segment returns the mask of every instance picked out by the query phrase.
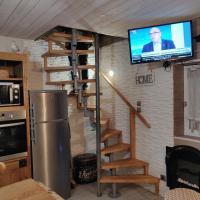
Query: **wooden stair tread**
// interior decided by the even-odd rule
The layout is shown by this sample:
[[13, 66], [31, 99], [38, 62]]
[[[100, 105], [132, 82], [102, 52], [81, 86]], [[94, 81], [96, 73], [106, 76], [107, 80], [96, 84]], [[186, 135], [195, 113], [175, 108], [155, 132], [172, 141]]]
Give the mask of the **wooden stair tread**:
[[44, 70], [48, 72], [56, 72], [69, 71], [73, 70], [73, 68], [69, 66], [61, 66], [59, 67], [45, 67]]
[[87, 105], [87, 110], [94, 111], [96, 110], [96, 105]]
[[96, 79], [86, 79], [82, 80], [77, 80], [78, 83], [91, 83], [96, 82]]
[[[61, 40], [62, 38], [62, 41], [67, 41], [65, 40], [70, 41], [72, 39], [72, 35], [70, 34], [69, 34], [62, 32], [55, 32], [48, 36], [48, 38], [57, 38]], [[77, 35], [77, 42], [88, 42], [86, 43], [90, 42], [89, 43], [94, 41], [94, 37], [92, 36]]]
[[[87, 105], [87, 110], [94, 111], [96, 111], [96, 105], [94, 105], [90, 104], [92, 105]], [[81, 106], [78, 108], [83, 110], [84, 108], [84, 106]], [[95, 121], [94, 120], [94, 122], [95, 122]]]
[[48, 85], [61, 85], [70, 84], [74, 83], [73, 79], [72, 81], [49, 81], [45, 83]]
[[82, 70], [87, 69], [95, 69], [97, 67], [94, 65], [78, 65], [78, 69]]
[[94, 54], [95, 52], [95, 50], [76, 50], [76, 53], [79, 55]]
[[68, 38], [72, 38], [72, 36], [73, 35], [62, 32], [55, 32], [53, 33], [49, 36], [61, 37]]
[[47, 41], [51, 41], [56, 43], [57, 42], [66, 43], [67, 42], [71, 42], [71, 40], [72, 39], [63, 37], [55, 36], [48, 36], [45, 40]]
[[77, 42], [90, 42], [88, 43], [93, 42], [94, 42], [94, 37], [92, 36], [88, 36], [78, 35], [77, 38]]
[[107, 126], [110, 120], [108, 119], [101, 119], [100, 121], [100, 125], [103, 126]]
[[[110, 120], [108, 119], [100, 119], [100, 123], [101, 127], [107, 127], [109, 123]], [[94, 123], [96, 123], [96, 119], [94, 119]]]
[[121, 135], [123, 133], [119, 130], [115, 129], [109, 129], [111, 128], [107, 129], [102, 133], [101, 138], [101, 142], [103, 142], [107, 140], [107, 139], [112, 137]]
[[[54, 57], [63, 56], [67, 56], [72, 54], [72, 51], [70, 50], [53, 50], [49, 51], [43, 54], [42, 57]], [[78, 55], [82, 55], [93, 54], [96, 52], [93, 50], [76, 50], [76, 54]]]
[[154, 184], [158, 184], [159, 182], [159, 178], [151, 176], [152, 175], [128, 175], [126, 176], [102, 176], [100, 180], [101, 183], [132, 183], [147, 184], [145, 183], [152, 184], [150, 183]]
[[119, 144], [112, 145], [108, 147], [102, 149], [101, 152], [101, 153], [105, 155], [106, 154], [118, 152], [122, 151], [126, 151], [130, 149], [130, 144], [123, 143], [119, 143]]
[[[61, 42], [72, 42], [72, 34], [68, 34], [63, 32], [55, 32], [51, 34], [46, 37], [43, 38], [43, 39], [48, 41], [49, 40]], [[81, 42], [92, 43], [94, 42], [94, 37], [92, 36], [77, 35], [76, 38], [77, 42]]]
[[150, 165], [146, 162], [141, 160], [135, 159], [121, 159], [123, 160], [118, 160], [108, 163], [103, 163], [102, 165], [102, 169], [115, 169], [119, 168], [132, 167], [142, 167]]
[[72, 51], [70, 50], [52, 50], [50, 53], [49, 51], [43, 54], [42, 53], [42, 57], [56, 57], [63, 56], [67, 56], [72, 54]]
[[[89, 91], [85, 90], [84, 92], [83, 90], [82, 96], [85, 97], [96, 96], [96, 92], [94, 91]], [[102, 95], [102, 92], [100, 92], [99, 95]]]

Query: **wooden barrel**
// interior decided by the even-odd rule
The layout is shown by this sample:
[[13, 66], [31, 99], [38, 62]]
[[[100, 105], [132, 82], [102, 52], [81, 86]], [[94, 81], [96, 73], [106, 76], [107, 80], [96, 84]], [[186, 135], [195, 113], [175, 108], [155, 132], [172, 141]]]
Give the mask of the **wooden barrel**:
[[97, 180], [97, 158], [96, 154], [88, 153], [84, 153], [86, 154], [81, 154], [74, 157], [73, 160], [73, 177], [76, 183], [79, 184], [84, 184], [94, 182]]

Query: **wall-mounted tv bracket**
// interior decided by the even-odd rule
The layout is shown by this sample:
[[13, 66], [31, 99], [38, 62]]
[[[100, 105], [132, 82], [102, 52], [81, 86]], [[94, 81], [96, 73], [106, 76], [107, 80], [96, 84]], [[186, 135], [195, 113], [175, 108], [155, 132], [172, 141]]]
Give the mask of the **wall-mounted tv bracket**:
[[170, 71], [171, 69], [172, 61], [166, 60], [168, 61], [164, 61], [163, 63], [163, 67], [165, 71]]
[[200, 35], [198, 35], [192, 38], [196, 40], [196, 42], [200, 42]]

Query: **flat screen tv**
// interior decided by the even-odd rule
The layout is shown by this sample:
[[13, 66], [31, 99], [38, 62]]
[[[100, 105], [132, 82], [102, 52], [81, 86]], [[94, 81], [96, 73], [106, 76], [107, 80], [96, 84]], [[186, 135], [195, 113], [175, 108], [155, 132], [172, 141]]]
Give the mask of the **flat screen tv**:
[[149, 27], [137, 28], [128, 30], [129, 41], [130, 53], [131, 63], [133, 64], [151, 62], [156, 61], [167, 60], [178, 59], [187, 57], [191, 57], [193, 55], [192, 40], [192, 26], [191, 21], [182, 21], [184, 22], [173, 23], [154, 26]]

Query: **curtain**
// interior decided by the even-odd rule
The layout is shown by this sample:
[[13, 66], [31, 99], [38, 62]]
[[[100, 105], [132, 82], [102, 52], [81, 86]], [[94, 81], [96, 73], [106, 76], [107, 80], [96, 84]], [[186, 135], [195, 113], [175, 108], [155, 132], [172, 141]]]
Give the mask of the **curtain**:
[[199, 68], [195, 69], [191, 68], [187, 70], [188, 88], [188, 114], [189, 124], [189, 129], [192, 129], [192, 131], [197, 130], [199, 131], [200, 129], [200, 91], [200, 70]]

